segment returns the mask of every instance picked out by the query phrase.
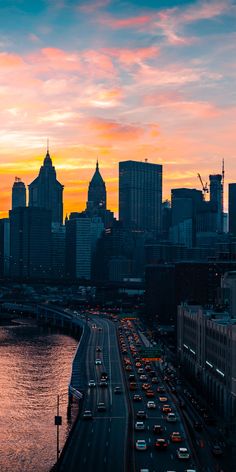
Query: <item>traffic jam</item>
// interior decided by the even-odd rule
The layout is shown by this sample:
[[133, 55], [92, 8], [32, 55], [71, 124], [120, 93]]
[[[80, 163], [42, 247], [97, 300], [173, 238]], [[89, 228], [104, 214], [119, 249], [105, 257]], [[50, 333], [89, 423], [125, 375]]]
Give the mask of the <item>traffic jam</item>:
[[127, 388], [129, 395], [132, 423], [130, 434], [131, 458], [131, 463], [135, 472], [198, 472], [192, 455], [178, 405], [174, 396], [175, 388], [171, 372], [166, 371], [163, 373], [160, 368], [161, 360], [153, 358], [144, 358], [142, 354], [143, 342], [138, 329], [134, 321], [126, 318], [122, 320], [118, 329], [119, 344], [124, 366]]

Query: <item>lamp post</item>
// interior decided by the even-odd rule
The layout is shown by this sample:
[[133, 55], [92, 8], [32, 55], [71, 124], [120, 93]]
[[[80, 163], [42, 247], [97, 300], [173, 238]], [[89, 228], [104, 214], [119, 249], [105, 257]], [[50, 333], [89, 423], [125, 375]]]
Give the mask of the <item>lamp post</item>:
[[57, 398], [57, 413], [55, 417], [55, 424], [57, 428], [57, 434], [56, 449], [57, 453], [56, 451], [57, 462], [58, 461], [60, 454], [60, 429], [59, 429], [62, 424], [62, 417], [60, 414], [60, 396], [58, 393]]

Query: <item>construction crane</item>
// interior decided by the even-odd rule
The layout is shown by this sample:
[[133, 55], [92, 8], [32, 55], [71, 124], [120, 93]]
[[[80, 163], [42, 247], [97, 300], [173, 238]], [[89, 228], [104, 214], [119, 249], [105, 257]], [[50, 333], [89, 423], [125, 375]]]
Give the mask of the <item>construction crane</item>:
[[202, 180], [201, 175], [199, 173], [197, 174], [202, 186], [203, 196], [203, 197], [205, 201], [206, 193], [209, 193], [208, 185], [206, 181], [205, 186]]

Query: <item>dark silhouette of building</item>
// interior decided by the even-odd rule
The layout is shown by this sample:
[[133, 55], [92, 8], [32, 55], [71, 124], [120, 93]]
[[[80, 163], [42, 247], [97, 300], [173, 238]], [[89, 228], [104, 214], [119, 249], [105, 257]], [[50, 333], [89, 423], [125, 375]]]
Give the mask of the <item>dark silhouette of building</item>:
[[170, 238], [172, 242], [176, 244], [180, 243], [190, 247], [194, 246], [196, 241], [196, 216], [197, 210], [203, 199], [202, 192], [198, 190], [194, 189], [183, 188], [171, 189], [172, 213], [172, 222], [170, 234]]
[[4, 218], [0, 219], [0, 277], [4, 277], [9, 276], [10, 262], [10, 223], [8, 218]]
[[216, 175], [211, 175], [209, 176], [210, 182], [210, 201], [215, 205], [217, 214], [217, 222], [216, 231], [221, 232], [223, 232], [223, 192], [222, 175], [220, 174], [214, 174]]
[[154, 164], [146, 162], [139, 162], [138, 161], [124, 161], [119, 163], [119, 220], [123, 223], [124, 227], [136, 230], [142, 230], [152, 232], [155, 236], [160, 234], [161, 230], [162, 208], [162, 165]]
[[229, 220], [229, 233], [234, 234], [232, 235], [236, 236], [236, 183], [230, 183], [229, 186], [228, 202]]
[[88, 198], [86, 207], [86, 211], [81, 212], [81, 215], [85, 215], [93, 220], [94, 218], [99, 217], [102, 221], [105, 228], [110, 228], [114, 220], [114, 213], [106, 208], [107, 203], [106, 202], [106, 186], [104, 181], [100, 173], [99, 168], [98, 162], [97, 160], [96, 168], [95, 172], [89, 184], [88, 193]]
[[56, 177], [56, 173], [55, 168], [52, 164], [52, 162], [48, 149], [43, 164], [40, 169], [39, 175], [29, 186], [29, 206], [43, 208], [51, 210], [52, 214], [52, 223], [63, 223], [63, 185], [59, 183]]
[[51, 265], [51, 211], [43, 208], [19, 207], [9, 211], [10, 219], [10, 273], [12, 277], [27, 278], [42, 278], [46, 279], [51, 277], [52, 270]]
[[98, 210], [102, 209], [106, 209], [106, 186], [104, 181], [100, 173], [98, 161], [97, 161], [96, 165], [96, 169], [91, 181], [90, 180], [88, 191], [88, 195], [87, 208], [90, 209]]
[[207, 262], [199, 261], [190, 261], [188, 262], [178, 262], [171, 264], [159, 264], [151, 265], [146, 267], [146, 315], [148, 320], [162, 324], [172, 324], [176, 322], [177, 306], [184, 302], [192, 304], [210, 305], [214, 305], [219, 293], [221, 282], [221, 277], [228, 271], [236, 270], [236, 261], [211, 261]]
[[12, 188], [12, 209], [19, 207], [26, 207], [26, 188], [24, 182], [22, 182], [20, 178], [16, 177], [15, 176], [15, 181]]

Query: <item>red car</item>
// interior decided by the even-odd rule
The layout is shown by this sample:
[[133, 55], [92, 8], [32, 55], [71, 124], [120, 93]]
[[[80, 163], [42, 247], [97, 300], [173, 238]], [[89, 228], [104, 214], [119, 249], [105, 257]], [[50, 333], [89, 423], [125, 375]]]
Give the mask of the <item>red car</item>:
[[164, 450], [167, 448], [168, 444], [169, 443], [165, 440], [167, 439], [162, 438], [158, 438], [160, 439], [157, 439], [155, 443], [155, 447], [159, 450]]

